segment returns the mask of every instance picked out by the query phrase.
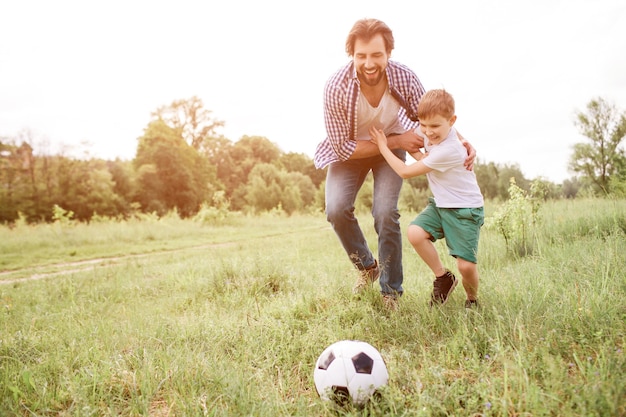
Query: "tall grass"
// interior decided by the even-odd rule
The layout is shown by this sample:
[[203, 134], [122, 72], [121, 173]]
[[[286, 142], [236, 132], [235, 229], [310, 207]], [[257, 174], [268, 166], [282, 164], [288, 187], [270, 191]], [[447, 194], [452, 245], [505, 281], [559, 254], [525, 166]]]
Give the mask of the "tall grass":
[[[457, 289], [447, 305], [430, 310], [427, 301], [433, 284], [429, 272], [405, 240], [405, 292], [398, 312], [385, 312], [376, 287], [357, 300], [350, 292], [356, 274], [323, 216], [239, 218], [225, 227], [205, 226], [175, 218], [126, 224], [96, 224], [59, 230], [56, 235], [44, 228], [0, 230], [4, 284], [0, 286], [0, 416], [325, 416], [348, 415], [459, 416], [626, 416], [626, 359], [624, 353], [626, 322], [625, 201], [590, 200], [586, 201], [546, 203], [542, 209], [542, 227], [537, 232], [538, 250], [528, 257], [511, 257], [496, 230], [483, 229], [479, 258], [481, 309], [465, 311], [463, 288]], [[391, 376], [382, 398], [363, 409], [336, 409], [318, 398], [312, 379], [314, 362], [326, 346], [340, 339], [363, 339], [381, 350]], [[105, 256], [115, 260], [72, 268], [48, 265]], [[376, 242], [369, 214], [359, 216], [371, 242]], [[34, 267], [27, 267], [22, 250], [29, 251]], [[414, 214], [403, 214], [404, 229]], [[454, 269], [453, 259], [445, 258], [447, 265]], [[41, 279], [27, 280], [35, 272]], [[75, 272], [57, 274], [65, 268]]]

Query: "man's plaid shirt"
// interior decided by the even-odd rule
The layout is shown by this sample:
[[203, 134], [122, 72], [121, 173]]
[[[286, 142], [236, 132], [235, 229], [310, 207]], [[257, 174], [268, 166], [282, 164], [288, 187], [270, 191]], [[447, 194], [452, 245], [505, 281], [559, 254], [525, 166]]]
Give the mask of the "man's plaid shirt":
[[[357, 108], [359, 88], [359, 83], [352, 60], [337, 72], [327, 81], [324, 93], [324, 115], [327, 137], [317, 147], [314, 158], [315, 167], [321, 169], [333, 162], [348, 160], [356, 148], [357, 116]], [[407, 130], [417, 127], [417, 110], [419, 101], [424, 93], [424, 89], [416, 74], [405, 65], [389, 60], [386, 70], [387, 78], [391, 95], [401, 104], [398, 116], [403, 127]]]

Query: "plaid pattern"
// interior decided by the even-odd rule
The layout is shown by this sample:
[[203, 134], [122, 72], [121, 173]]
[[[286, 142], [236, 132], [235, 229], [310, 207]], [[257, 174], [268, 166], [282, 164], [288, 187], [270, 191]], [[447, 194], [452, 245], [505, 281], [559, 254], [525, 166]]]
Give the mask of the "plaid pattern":
[[[327, 134], [327, 138], [319, 143], [315, 152], [314, 161], [316, 167], [321, 169], [333, 162], [348, 160], [356, 148], [357, 116], [357, 107], [359, 88], [359, 83], [352, 60], [329, 78], [326, 84], [324, 94], [324, 117]], [[415, 73], [403, 64], [390, 60], [387, 65], [386, 72], [391, 94], [400, 103], [399, 119], [403, 127], [408, 130], [417, 127], [417, 109], [419, 101], [424, 93], [424, 88]]]

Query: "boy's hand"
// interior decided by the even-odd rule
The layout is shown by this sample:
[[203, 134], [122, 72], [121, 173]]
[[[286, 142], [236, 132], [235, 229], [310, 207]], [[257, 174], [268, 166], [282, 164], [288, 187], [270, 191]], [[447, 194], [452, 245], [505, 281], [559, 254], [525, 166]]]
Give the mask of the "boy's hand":
[[371, 137], [371, 142], [378, 145], [379, 147], [382, 146], [387, 146], [387, 138], [383, 131], [373, 126], [369, 128], [369, 132]]

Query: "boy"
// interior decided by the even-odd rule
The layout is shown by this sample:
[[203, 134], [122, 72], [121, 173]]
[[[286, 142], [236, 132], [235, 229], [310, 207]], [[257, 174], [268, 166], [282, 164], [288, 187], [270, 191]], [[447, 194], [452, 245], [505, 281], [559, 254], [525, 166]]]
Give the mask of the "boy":
[[425, 153], [417, 152], [410, 154], [417, 162], [407, 165], [392, 153], [387, 144], [387, 138], [382, 131], [374, 127], [370, 128], [371, 141], [377, 144], [382, 155], [397, 174], [404, 179], [426, 174], [433, 197], [429, 198], [429, 204], [411, 223], [408, 228], [408, 240], [422, 259], [434, 273], [435, 277], [430, 305], [444, 304], [458, 283], [453, 273], [444, 267], [433, 243], [437, 240], [445, 237], [450, 255], [457, 259], [457, 265], [467, 297], [465, 305], [468, 309], [477, 305], [479, 276], [477, 268], [477, 253], [480, 229], [484, 222], [484, 201], [473, 171], [468, 171], [464, 166], [464, 162], [467, 157], [467, 150], [460, 141], [453, 126], [456, 120], [454, 99], [447, 91], [439, 89], [429, 91], [422, 97], [418, 107], [418, 117], [420, 125], [416, 132], [424, 137]]

